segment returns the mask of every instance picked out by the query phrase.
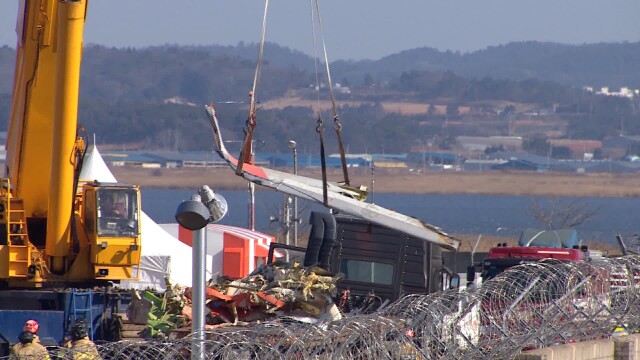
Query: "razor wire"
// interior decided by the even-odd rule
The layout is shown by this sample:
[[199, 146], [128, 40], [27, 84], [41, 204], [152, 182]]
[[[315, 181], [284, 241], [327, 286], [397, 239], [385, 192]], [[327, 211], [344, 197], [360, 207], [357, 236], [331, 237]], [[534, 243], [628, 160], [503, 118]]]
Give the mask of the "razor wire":
[[[566, 343], [608, 338], [617, 330], [629, 333], [640, 332], [640, 256], [627, 256], [616, 258], [600, 258], [587, 262], [564, 262], [549, 260], [516, 266], [479, 286], [473, 285], [463, 290], [453, 289], [434, 294], [406, 296], [383, 309], [371, 314], [347, 315], [341, 320], [315, 324], [304, 324], [283, 318], [265, 323], [223, 327], [207, 332], [200, 345], [206, 359], [460, 359], [513, 358], [524, 349], [539, 348]], [[146, 340], [110, 342], [97, 345], [103, 359], [190, 359], [195, 337], [189, 335], [181, 339], [169, 341]], [[52, 356], [60, 352], [66, 358], [74, 358], [71, 348], [50, 349]]]

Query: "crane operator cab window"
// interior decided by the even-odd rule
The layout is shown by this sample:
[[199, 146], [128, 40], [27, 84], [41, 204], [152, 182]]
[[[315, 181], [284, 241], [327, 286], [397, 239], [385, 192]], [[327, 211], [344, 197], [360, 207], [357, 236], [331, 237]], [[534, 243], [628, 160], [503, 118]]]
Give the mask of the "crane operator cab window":
[[130, 237], [134, 237], [138, 235], [138, 194], [135, 190], [102, 188], [97, 191], [98, 211], [98, 236]]

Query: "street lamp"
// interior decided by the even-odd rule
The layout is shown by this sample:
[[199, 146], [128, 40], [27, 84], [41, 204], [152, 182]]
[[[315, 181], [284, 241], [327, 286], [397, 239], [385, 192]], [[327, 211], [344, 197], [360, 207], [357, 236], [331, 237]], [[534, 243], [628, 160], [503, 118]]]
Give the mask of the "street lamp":
[[[297, 196], [293, 196], [293, 245], [297, 247], [298, 231], [298, 205]], [[289, 140], [288, 144], [290, 149], [293, 151], [293, 156], [294, 166], [293, 171], [294, 175], [297, 175], [298, 170], [297, 147], [297, 143], [293, 140]]]
[[177, 208], [175, 218], [178, 223], [185, 228], [193, 231], [192, 254], [192, 330], [193, 334], [192, 351], [192, 359], [204, 359], [204, 350], [205, 310], [206, 254], [206, 224], [221, 220], [226, 214], [228, 209], [226, 200], [220, 195], [214, 192], [205, 184], [196, 194], [192, 195], [190, 200], [184, 201]]

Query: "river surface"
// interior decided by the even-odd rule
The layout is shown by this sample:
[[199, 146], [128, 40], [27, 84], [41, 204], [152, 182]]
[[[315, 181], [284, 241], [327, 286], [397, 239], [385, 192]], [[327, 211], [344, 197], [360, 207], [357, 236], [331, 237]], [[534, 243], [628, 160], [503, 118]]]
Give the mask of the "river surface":
[[[548, 205], [548, 198], [525, 196], [467, 195], [403, 194], [388, 194], [376, 193], [374, 199], [376, 204], [422, 220], [438, 227], [449, 233], [464, 234], [482, 234], [488, 236], [517, 236], [522, 229], [529, 227], [539, 228], [543, 226], [532, 217], [532, 203], [537, 200], [540, 204]], [[590, 210], [595, 212], [595, 216], [576, 228], [579, 238], [589, 242], [598, 241], [609, 243], [615, 242], [615, 234], [621, 234], [626, 239], [639, 232], [640, 198], [603, 197], [585, 198], [566, 197], [555, 200], [563, 204], [577, 199]], [[142, 189], [142, 209], [158, 223], [175, 223], [175, 210], [182, 201], [188, 200], [195, 190], [165, 189]], [[269, 190], [255, 192], [255, 212], [256, 230], [272, 234], [282, 230], [281, 224], [277, 219], [281, 217], [284, 205], [284, 194]], [[219, 191], [228, 203], [229, 212], [219, 223], [248, 228], [249, 195], [247, 191]], [[299, 230], [302, 235], [307, 230], [308, 214], [310, 209], [322, 209], [319, 205], [300, 200], [298, 207], [301, 214], [302, 223]]]

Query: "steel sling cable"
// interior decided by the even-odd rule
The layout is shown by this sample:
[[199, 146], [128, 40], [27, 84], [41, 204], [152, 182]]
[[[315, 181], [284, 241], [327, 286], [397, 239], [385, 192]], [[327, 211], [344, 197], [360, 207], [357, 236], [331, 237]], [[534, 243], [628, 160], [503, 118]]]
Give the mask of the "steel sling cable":
[[315, 29], [314, 20], [314, 8], [313, 4], [314, 0], [310, 0], [311, 20], [314, 57], [314, 62], [316, 82], [316, 92], [318, 108], [318, 115], [316, 131], [319, 135], [320, 143], [320, 150], [321, 166], [323, 190], [323, 202], [326, 207], [328, 207], [328, 188], [326, 172], [326, 157], [323, 136], [324, 127], [321, 112], [320, 99], [319, 92], [320, 86], [318, 65], [318, 61]]
[[240, 176], [242, 173], [243, 163], [253, 163], [252, 154], [253, 133], [256, 126], [256, 90], [259, 82], [261, 71], [261, 67], [263, 60], [263, 56], [266, 33], [266, 25], [269, 0], [265, 0], [264, 14], [263, 17], [261, 38], [257, 63], [252, 86], [252, 89], [249, 94], [250, 101], [249, 104], [249, 113], [246, 124], [245, 134], [240, 154], [236, 171], [236, 175]]
[[331, 78], [328, 58], [325, 40], [324, 39], [323, 29], [319, 6], [318, 0], [315, 0], [316, 13], [320, 30], [320, 34], [322, 41], [328, 83], [330, 95], [332, 103], [334, 121], [334, 125], [336, 130], [344, 178], [345, 185], [350, 186], [345, 153], [341, 135], [342, 127], [339, 117], [337, 113], [337, 108]]
[[320, 140], [320, 147], [321, 155], [320, 153], [321, 161], [322, 178], [323, 188], [323, 202], [325, 207], [329, 207], [328, 200], [328, 193], [327, 195], [328, 190], [326, 169], [325, 148], [323, 138], [323, 130], [324, 132], [323, 121], [321, 115], [318, 116], [316, 131], [318, 132]]
[[314, 9], [313, 4], [314, 0], [310, 0], [310, 9], [312, 33], [313, 50], [314, 58], [315, 79], [316, 81], [316, 98], [318, 109], [321, 109], [320, 102], [320, 96], [319, 92], [320, 86], [319, 76], [318, 63], [317, 48], [316, 39], [314, 15]]

